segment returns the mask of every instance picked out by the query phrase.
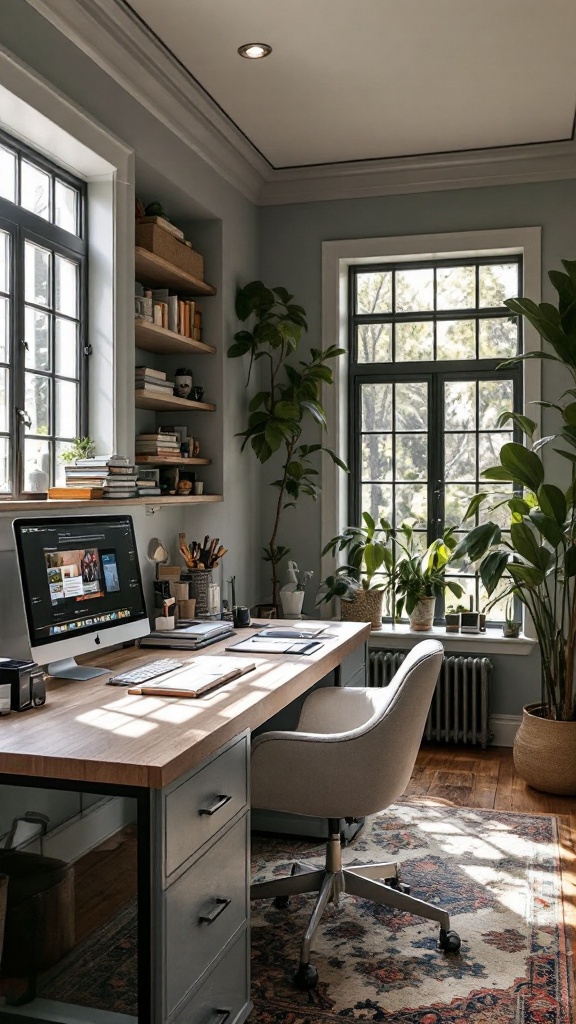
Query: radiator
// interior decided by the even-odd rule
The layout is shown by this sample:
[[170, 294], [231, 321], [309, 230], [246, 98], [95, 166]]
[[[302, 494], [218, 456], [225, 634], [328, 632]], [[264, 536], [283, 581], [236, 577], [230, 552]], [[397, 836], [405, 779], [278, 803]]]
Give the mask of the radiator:
[[[489, 680], [493, 665], [488, 658], [456, 656], [444, 657], [423, 736], [426, 740], [449, 743], [478, 744], [485, 750], [490, 737], [488, 726], [489, 702]], [[373, 649], [369, 652], [368, 687], [386, 687], [406, 656], [406, 652]]]

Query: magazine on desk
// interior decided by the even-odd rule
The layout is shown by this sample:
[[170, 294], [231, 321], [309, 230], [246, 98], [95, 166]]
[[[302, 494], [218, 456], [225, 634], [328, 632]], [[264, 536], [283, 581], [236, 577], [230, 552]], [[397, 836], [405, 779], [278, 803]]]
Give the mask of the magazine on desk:
[[257, 664], [241, 659], [236, 659], [214, 655], [207, 655], [194, 658], [181, 668], [173, 671], [165, 679], [153, 679], [130, 688], [126, 691], [131, 694], [186, 698], [196, 698], [224, 684], [255, 670]]
[[214, 621], [200, 621], [172, 630], [154, 630], [140, 640], [140, 647], [164, 647], [172, 649], [195, 650], [235, 635], [231, 625], [228, 621], [218, 620]]

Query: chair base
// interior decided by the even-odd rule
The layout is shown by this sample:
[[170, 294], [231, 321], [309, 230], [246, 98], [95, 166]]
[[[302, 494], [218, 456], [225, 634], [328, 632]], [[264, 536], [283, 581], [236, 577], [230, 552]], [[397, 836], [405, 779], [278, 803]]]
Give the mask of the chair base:
[[397, 861], [352, 866], [344, 868], [342, 864], [342, 849], [339, 835], [332, 835], [327, 844], [325, 868], [320, 870], [302, 862], [294, 862], [291, 875], [270, 881], [252, 884], [250, 892], [250, 899], [274, 898], [277, 907], [286, 907], [290, 896], [313, 892], [319, 893], [303, 939], [299, 967], [294, 979], [297, 986], [303, 989], [313, 988], [317, 984], [318, 976], [316, 971], [310, 964], [310, 951], [325, 908], [331, 902], [338, 906], [340, 895], [345, 893], [437, 922], [440, 926], [438, 947], [445, 952], [457, 952], [461, 945], [459, 937], [450, 927], [450, 921], [448, 913], [435, 905], [411, 896], [399, 880], [399, 869]]

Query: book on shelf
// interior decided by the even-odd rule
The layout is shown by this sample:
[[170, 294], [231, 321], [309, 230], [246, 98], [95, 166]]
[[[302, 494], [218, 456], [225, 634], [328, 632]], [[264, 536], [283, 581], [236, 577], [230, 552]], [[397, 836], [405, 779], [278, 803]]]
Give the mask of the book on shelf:
[[129, 464], [130, 460], [127, 456], [114, 453], [109, 455], [97, 455], [87, 458], [80, 458], [75, 460], [71, 465], [77, 467], [94, 468], [98, 466], [119, 465]]
[[171, 381], [165, 378], [160, 378], [142, 374], [136, 371], [135, 376], [135, 380], [137, 383], [150, 384], [153, 386], [171, 390], [175, 384]]
[[159, 487], [149, 488], [144, 488], [138, 487], [139, 497], [160, 496], [162, 492]]
[[178, 439], [178, 435], [172, 431], [163, 431], [160, 427], [156, 433], [141, 433], [136, 436], [136, 441], [158, 440], [176, 442]]
[[161, 442], [135, 442], [135, 448], [136, 454], [162, 453], [167, 454], [171, 454], [180, 453], [180, 446], [176, 443], [169, 442], [165, 444]]
[[102, 498], [104, 494], [103, 488], [90, 486], [79, 486], [54, 486], [48, 488], [48, 498], [54, 500], [93, 500]]
[[136, 483], [139, 488], [146, 490], [158, 486], [158, 480], [153, 478], [148, 479], [140, 477], [138, 477]]
[[103, 499], [111, 500], [139, 497], [138, 490], [135, 486], [134, 488], [128, 488], [124, 490], [116, 489], [109, 490], [105, 489], [103, 496]]
[[157, 370], [149, 367], [143, 366], [135, 366], [135, 371], [137, 376], [149, 377], [156, 378], [160, 380], [166, 380], [167, 374], [165, 371]]
[[148, 394], [162, 395], [165, 397], [173, 397], [173, 384], [168, 388], [154, 384], [135, 381], [136, 391]]

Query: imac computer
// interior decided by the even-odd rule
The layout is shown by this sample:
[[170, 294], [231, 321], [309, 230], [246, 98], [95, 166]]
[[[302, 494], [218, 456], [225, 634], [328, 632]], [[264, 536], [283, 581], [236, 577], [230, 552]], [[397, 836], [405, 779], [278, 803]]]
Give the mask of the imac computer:
[[92, 515], [15, 519], [13, 526], [32, 658], [54, 676], [73, 679], [87, 679], [106, 673], [106, 669], [77, 664], [74, 659], [76, 655], [92, 652], [144, 636], [150, 632], [132, 520], [130, 515]]

